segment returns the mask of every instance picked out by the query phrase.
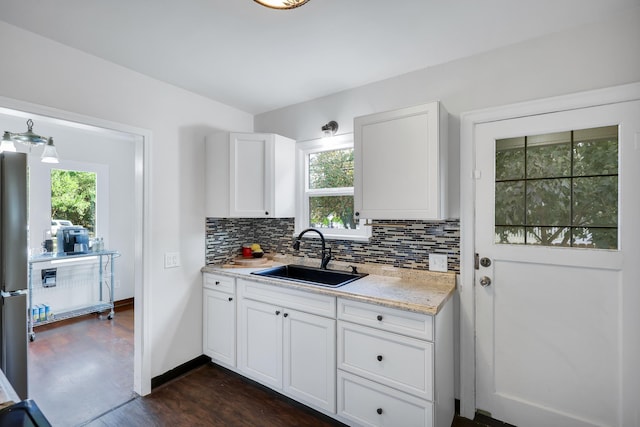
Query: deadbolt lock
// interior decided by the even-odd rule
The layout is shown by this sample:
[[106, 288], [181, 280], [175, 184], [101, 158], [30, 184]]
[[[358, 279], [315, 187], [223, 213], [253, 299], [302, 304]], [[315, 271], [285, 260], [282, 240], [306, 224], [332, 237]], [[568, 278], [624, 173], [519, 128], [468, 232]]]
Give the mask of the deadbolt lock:
[[487, 267], [491, 266], [491, 259], [490, 259], [486, 257], [482, 257], [480, 260], [480, 265], [483, 267]]

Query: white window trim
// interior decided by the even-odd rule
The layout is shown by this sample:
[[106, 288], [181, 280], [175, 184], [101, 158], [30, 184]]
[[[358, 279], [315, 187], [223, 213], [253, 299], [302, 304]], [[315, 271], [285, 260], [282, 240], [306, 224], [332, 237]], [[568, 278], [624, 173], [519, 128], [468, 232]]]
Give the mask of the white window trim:
[[[308, 208], [308, 204], [309, 195], [354, 195], [350, 187], [316, 190], [308, 190], [308, 154], [326, 151], [353, 148], [353, 134], [349, 133], [331, 137], [298, 142], [296, 145], [296, 192], [297, 196], [296, 200], [295, 233], [297, 236], [300, 232], [309, 227], [308, 221], [309, 215]], [[366, 219], [360, 219], [360, 228], [355, 230], [339, 229], [323, 229], [321, 230], [325, 238], [336, 240], [368, 241], [371, 236], [372, 227], [361, 225], [366, 223]], [[309, 237], [318, 237], [313, 233], [309, 233]]]

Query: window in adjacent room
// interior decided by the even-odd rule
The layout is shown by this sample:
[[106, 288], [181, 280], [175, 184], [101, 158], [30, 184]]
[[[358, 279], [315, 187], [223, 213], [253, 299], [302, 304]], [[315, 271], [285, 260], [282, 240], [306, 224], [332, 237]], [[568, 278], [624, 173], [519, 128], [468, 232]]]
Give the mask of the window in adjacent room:
[[299, 232], [306, 228], [317, 228], [328, 238], [365, 239], [370, 236], [370, 227], [361, 226], [358, 220], [354, 219], [354, 190], [353, 186], [354, 174], [354, 155], [352, 134], [298, 143], [298, 183], [301, 203], [297, 206], [296, 231]]
[[87, 228], [90, 236], [94, 238], [96, 230], [96, 206], [97, 184], [97, 174], [93, 172], [71, 170], [51, 169], [51, 203], [52, 235], [56, 234], [58, 226], [68, 223]]

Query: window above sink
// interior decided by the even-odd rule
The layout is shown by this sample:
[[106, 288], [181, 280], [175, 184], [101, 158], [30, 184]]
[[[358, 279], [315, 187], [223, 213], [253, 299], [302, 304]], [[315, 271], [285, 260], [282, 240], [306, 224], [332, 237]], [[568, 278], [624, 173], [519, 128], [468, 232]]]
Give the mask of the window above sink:
[[296, 234], [307, 228], [315, 228], [321, 230], [327, 239], [338, 239], [367, 241], [371, 235], [371, 227], [365, 227], [363, 219], [354, 219], [353, 173], [354, 169], [353, 136], [351, 133], [342, 135], [296, 143], [296, 166], [297, 170], [296, 179], [297, 203], [295, 223]]

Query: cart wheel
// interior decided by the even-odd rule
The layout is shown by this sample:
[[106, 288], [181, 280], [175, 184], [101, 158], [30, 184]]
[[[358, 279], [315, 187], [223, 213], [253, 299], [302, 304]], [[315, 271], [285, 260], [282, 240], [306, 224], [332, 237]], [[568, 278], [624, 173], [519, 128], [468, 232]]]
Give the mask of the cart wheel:
[[35, 340], [35, 334], [30, 334], [29, 337], [29, 341], [32, 342]]

